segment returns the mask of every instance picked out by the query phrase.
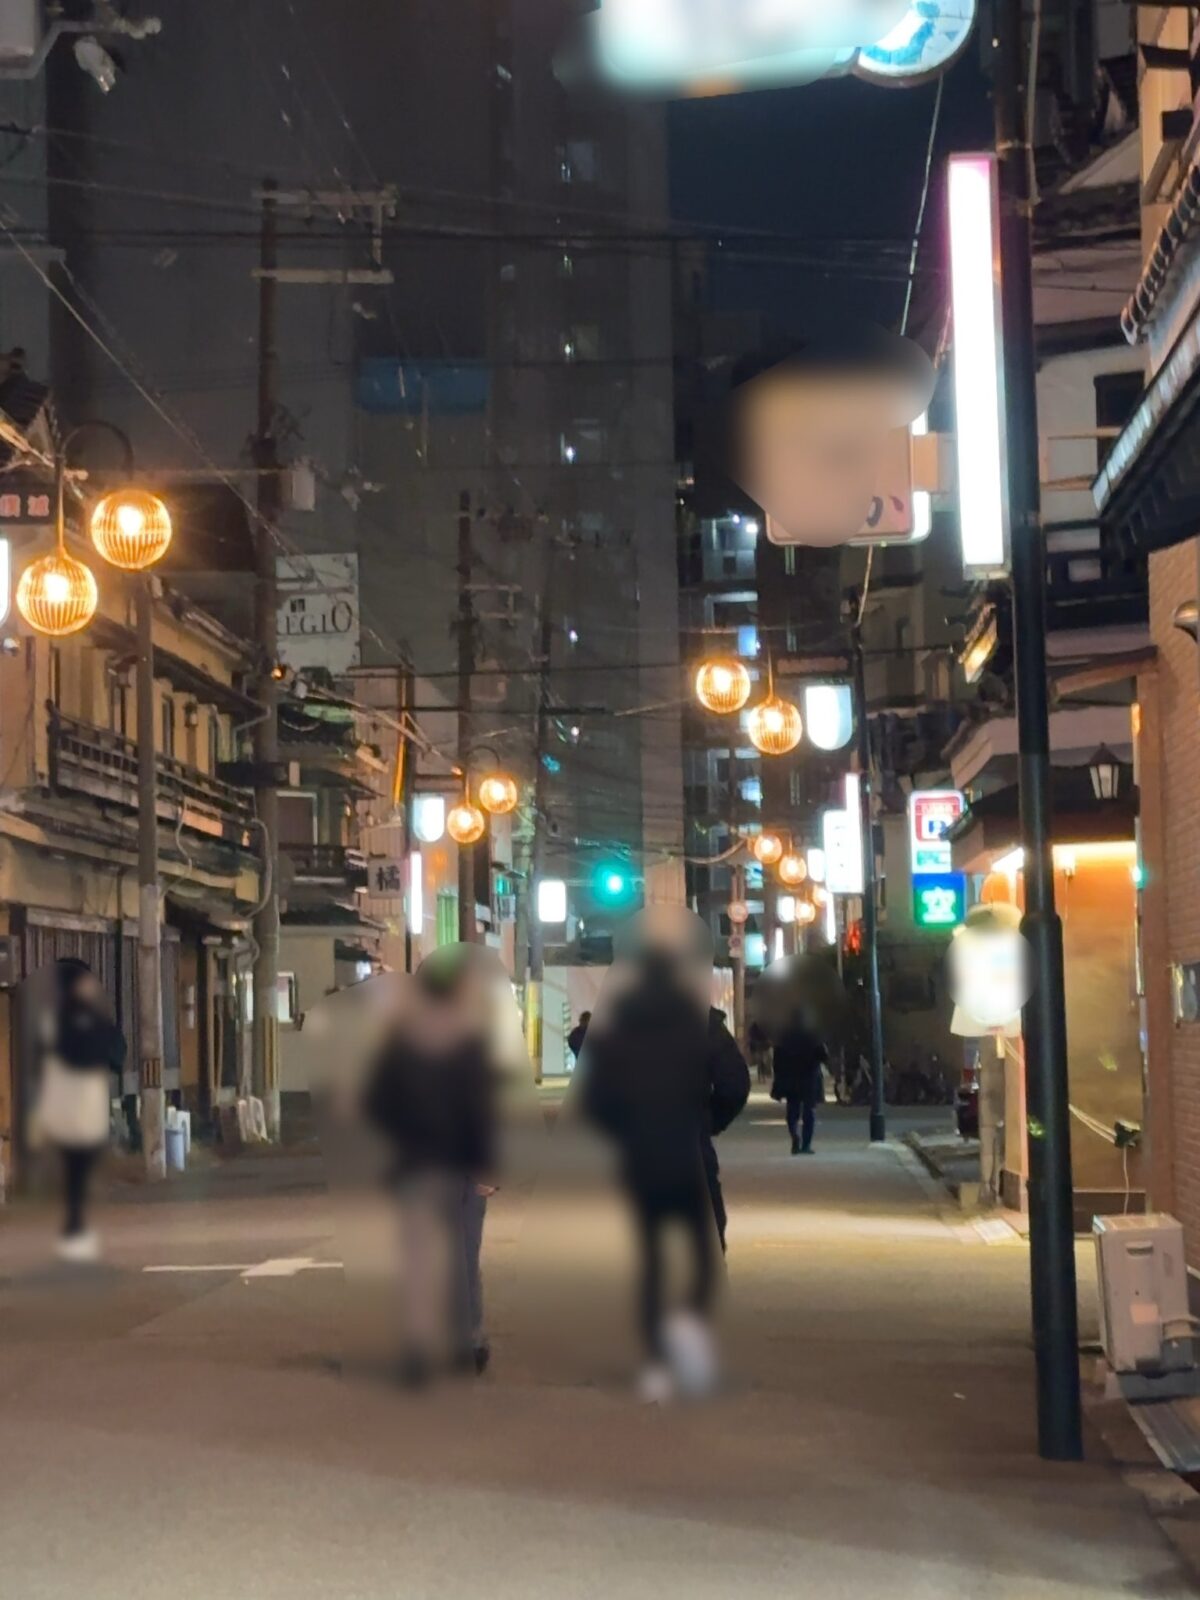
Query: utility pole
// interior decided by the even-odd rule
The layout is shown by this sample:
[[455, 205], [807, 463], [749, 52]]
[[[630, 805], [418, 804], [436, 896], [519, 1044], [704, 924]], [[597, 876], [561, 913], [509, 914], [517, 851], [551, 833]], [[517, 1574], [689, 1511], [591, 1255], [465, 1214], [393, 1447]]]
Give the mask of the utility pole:
[[254, 727], [255, 803], [262, 834], [263, 901], [254, 921], [253, 934], [255, 943], [252, 1072], [253, 1090], [262, 1100], [269, 1139], [278, 1141], [280, 1130], [280, 1100], [278, 1066], [278, 970], [279, 948], [278, 860], [278, 797], [275, 779], [279, 755], [278, 720], [278, 686], [274, 674], [277, 651], [276, 527], [280, 505], [279, 457], [275, 430], [277, 406], [277, 203], [275, 182], [267, 180], [262, 189], [259, 274], [258, 407], [254, 454], [257, 476], [257, 512], [255, 532], [255, 640], [261, 667], [257, 690], [262, 712]]
[[[742, 1049], [746, 1048], [745, 928], [743, 924], [731, 927], [731, 946], [736, 953], [731, 956], [734, 984], [733, 1017], [735, 1038]], [[746, 886], [745, 866], [739, 863], [732, 868], [731, 895], [731, 904], [745, 902]]]
[[543, 1064], [544, 928], [539, 915], [538, 900], [539, 888], [545, 869], [548, 773], [545, 762], [550, 715], [550, 679], [554, 621], [552, 602], [553, 545], [551, 546], [542, 597], [539, 631], [539, 676], [534, 748], [533, 834], [531, 844], [527, 891], [529, 926], [528, 969], [525, 991], [526, 1036], [534, 1068], [535, 1081], [541, 1082]]
[[1023, 0], [999, 0], [995, 11], [996, 65], [994, 108], [1000, 191], [1001, 288], [1011, 529], [1011, 568], [1019, 763], [1020, 824], [1024, 858], [1024, 936], [1030, 946], [1032, 988], [1023, 1013], [1029, 1159], [1031, 1301], [1036, 1362], [1039, 1453], [1048, 1460], [1081, 1460], [1082, 1444], [1062, 925], [1056, 910], [1052, 858], [1049, 722], [1046, 670], [1045, 537], [1040, 514], [1040, 484], [1032, 278], [1032, 227], [1025, 112], [1030, 85], [1026, 85]]
[[158, 871], [157, 788], [153, 630], [154, 578], [147, 572], [134, 578], [136, 627], [136, 720], [138, 751], [138, 1032], [140, 1122], [146, 1171], [151, 1178], [165, 1178], [165, 1100], [163, 1084], [164, 1033], [162, 999], [160, 897]]
[[411, 708], [415, 701], [415, 676], [410, 668], [401, 671], [400, 696], [400, 728], [398, 732], [397, 781], [393, 799], [398, 802], [403, 820], [403, 831], [405, 854], [405, 971], [410, 974], [415, 970], [417, 951], [414, 941], [413, 916], [413, 862], [419, 852], [415, 832], [415, 804], [418, 748], [411, 736]]
[[872, 1143], [882, 1142], [886, 1137], [883, 1025], [879, 976], [877, 881], [874, 829], [871, 745], [865, 682], [865, 668], [860, 625], [856, 625], [853, 634], [855, 685], [855, 714], [859, 784], [860, 824], [863, 871], [863, 917], [864, 951], [867, 967], [866, 984], [870, 1022], [872, 1097], [868, 1135]]
[[[460, 492], [458, 526], [458, 608], [456, 626], [458, 649], [458, 760], [462, 769], [465, 791], [469, 786], [469, 768], [473, 729], [472, 704], [473, 675], [475, 668], [475, 624], [471, 585], [473, 562], [471, 534], [471, 499], [469, 491]], [[474, 942], [477, 938], [475, 845], [458, 846], [458, 917], [460, 942]]]

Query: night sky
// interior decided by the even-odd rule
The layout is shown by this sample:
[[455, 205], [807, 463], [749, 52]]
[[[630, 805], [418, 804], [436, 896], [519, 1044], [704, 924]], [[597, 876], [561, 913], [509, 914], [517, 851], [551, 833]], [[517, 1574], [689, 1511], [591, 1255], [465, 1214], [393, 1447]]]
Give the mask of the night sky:
[[[763, 310], [775, 335], [794, 335], [809, 325], [814, 309], [821, 318], [866, 317], [897, 327], [902, 307], [908, 250], [919, 202], [927, 141], [937, 88], [933, 82], [907, 89], [885, 88], [848, 78], [788, 89], [762, 90], [718, 98], [676, 101], [669, 110], [672, 211], [678, 223], [766, 231], [795, 237], [762, 247], [762, 254], [785, 251], [792, 260], [721, 260], [721, 251], [713, 250], [712, 303], [716, 310]], [[930, 322], [936, 282], [928, 275], [940, 264], [944, 158], [951, 150], [991, 145], [992, 115], [977, 39], [946, 77], [924, 230], [921, 272], [909, 330], [922, 336], [922, 318]], [[760, 253], [758, 244], [734, 246], [743, 255]], [[877, 244], [885, 240], [895, 254], [887, 258]]]

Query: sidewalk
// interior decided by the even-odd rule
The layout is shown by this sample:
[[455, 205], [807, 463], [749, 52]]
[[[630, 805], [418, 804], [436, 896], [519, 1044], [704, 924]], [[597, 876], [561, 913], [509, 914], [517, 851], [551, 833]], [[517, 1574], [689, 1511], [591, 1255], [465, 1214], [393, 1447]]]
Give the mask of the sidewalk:
[[[916, 1176], [914, 1159], [896, 1147], [868, 1147], [861, 1113], [826, 1110], [812, 1158], [790, 1158], [778, 1108], [757, 1100], [721, 1147], [730, 1212], [730, 1336], [741, 1358], [734, 1392], [707, 1406], [647, 1410], [632, 1400], [617, 1363], [581, 1382], [564, 1379], [554, 1326], [537, 1325], [560, 1264], [530, 1257], [506, 1196], [489, 1221], [488, 1280], [495, 1364], [484, 1384], [435, 1410], [405, 1407], [377, 1390], [326, 1375], [344, 1289], [337, 1271], [247, 1277], [233, 1265], [283, 1256], [330, 1258], [336, 1247], [319, 1193], [111, 1208], [112, 1262], [99, 1295], [11, 1271], [8, 1230], [0, 1217], [0, 1450], [9, 1469], [0, 1509], [5, 1594], [43, 1600], [79, 1589], [93, 1600], [208, 1600], [241, 1593], [263, 1600], [523, 1599], [770, 1600], [801, 1594], [808, 1600], [1124, 1600], [1196, 1593], [1167, 1541], [1094, 1435], [1086, 1466], [1049, 1466], [1035, 1457], [1026, 1247], [989, 1248]], [[144, 1274], [142, 1265], [167, 1232], [178, 1268], [207, 1257], [217, 1270]], [[1085, 1330], [1095, 1332], [1088, 1252], [1080, 1251]]]

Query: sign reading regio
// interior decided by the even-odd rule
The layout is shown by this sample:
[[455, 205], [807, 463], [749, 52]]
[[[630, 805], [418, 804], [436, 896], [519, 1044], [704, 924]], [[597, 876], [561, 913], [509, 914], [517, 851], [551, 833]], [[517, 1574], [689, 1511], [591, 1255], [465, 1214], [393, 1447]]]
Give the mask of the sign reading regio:
[[297, 670], [322, 668], [339, 677], [360, 663], [360, 615], [358, 555], [354, 553], [329, 553], [277, 557], [278, 608], [277, 613], [278, 650], [281, 662]]

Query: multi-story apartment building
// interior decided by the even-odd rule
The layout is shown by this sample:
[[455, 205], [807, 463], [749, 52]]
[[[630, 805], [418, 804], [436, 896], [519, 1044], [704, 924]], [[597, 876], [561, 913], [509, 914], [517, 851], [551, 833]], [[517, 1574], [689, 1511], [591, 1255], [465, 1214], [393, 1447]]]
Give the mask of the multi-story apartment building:
[[[6, 114], [28, 129], [6, 173], [15, 221], [47, 239], [62, 291], [96, 338], [90, 337], [22, 259], [4, 268], [0, 328], [19, 313], [31, 349], [47, 348], [64, 413], [109, 415], [129, 428], [144, 464], [210, 471], [245, 466], [254, 413], [259, 198], [263, 178], [279, 179], [279, 265], [326, 281], [279, 283], [279, 432], [286, 457], [310, 457], [318, 480], [315, 512], [282, 515], [281, 549], [359, 553], [363, 667], [389, 673], [401, 659], [446, 689], [457, 671], [459, 580], [468, 584], [474, 618], [471, 738], [482, 761], [491, 746], [529, 783], [541, 763], [548, 838], [547, 870], [572, 882], [572, 912], [601, 931], [612, 911], [590, 893], [595, 864], [618, 857], [653, 896], [682, 893], [678, 720], [642, 708], [678, 699], [669, 251], [659, 238], [667, 201], [661, 113], [560, 79], [561, 18], [549, 7], [442, 5], [435, 29], [419, 9], [389, 7], [360, 28], [313, 0], [221, 1], [168, 19], [159, 37], [128, 53], [112, 94], [101, 96], [67, 51], [53, 51], [44, 80], [0, 87]], [[535, 750], [535, 709], [543, 686], [552, 709], [544, 749]], [[459, 571], [458, 522], [464, 503], [470, 520], [470, 571]], [[383, 194], [379, 215], [340, 194]]]

